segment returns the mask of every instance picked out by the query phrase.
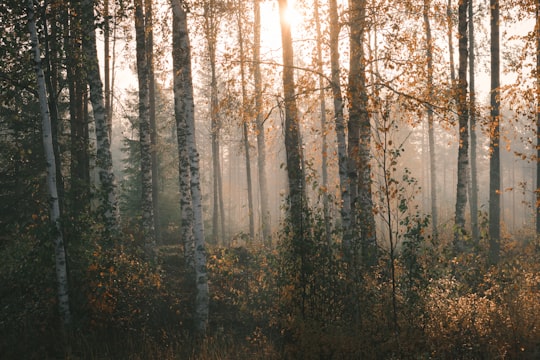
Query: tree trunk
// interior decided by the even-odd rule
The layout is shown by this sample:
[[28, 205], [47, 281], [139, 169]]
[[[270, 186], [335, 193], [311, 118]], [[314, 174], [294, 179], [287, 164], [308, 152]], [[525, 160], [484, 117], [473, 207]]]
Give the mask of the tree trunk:
[[364, 46], [364, 38], [366, 22], [366, 0], [352, 0], [350, 11], [350, 46], [351, 50], [349, 80], [349, 112], [348, 137], [349, 175], [351, 198], [351, 227], [358, 225], [360, 232], [360, 239], [353, 239], [352, 254], [353, 258], [361, 254], [362, 263], [369, 265], [375, 264], [377, 260], [377, 249], [371, 187], [371, 156], [370, 152], [371, 140], [371, 130], [369, 114], [367, 110], [368, 100], [366, 85]]
[[469, 145], [468, 132], [468, 115], [467, 92], [467, 78], [466, 80], [468, 51], [467, 46], [468, 41], [467, 34], [467, 16], [468, 0], [460, 0], [458, 10], [459, 55], [457, 92], [456, 96], [457, 102], [457, 109], [459, 129], [459, 139], [458, 158], [457, 183], [455, 217], [455, 224], [454, 245], [457, 252], [465, 251], [465, 207], [467, 200], [468, 162], [468, 149]]
[[216, 46], [218, 30], [216, 11], [216, 4], [214, 0], [209, 0], [204, 2], [204, 34], [207, 44], [208, 58], [210, 69], [210, 125], [211, 133], [212, 155], [213, 187], [213, 205], [212, 228], [212, 240], [214, 244], [222, 243], [225, 230], [223, 226], [224, 222], [222, 209], [222, 195], [221, 168], [220, 141], [220, 131], [219, 104], [216, 69]]
[[536, 22], [535, 26], [536, 46], [536, 120], [536, 127], [537, 147], [536, 170], [536, 206], [535, 204], [536, 212], [536, 231], [537, 239], [540, 234], [540, 1], [536, 1]]
[[262, 91], [262, 85], [260, 61], [260, 31], [261, 25], [260, 4], [260, 0], [254, 0], [254, 16], [253, 61], [254, 81], [255, 103], [257, 142], [257, 159], [258, 173], [261, 215], [261, 219], [263, 243], [267, 246], [271, 246], [272, 242], [271, 235], [271, 219], [268, 202], [268, 198], [267, 181], [265, 169], [266, 165], [266, 158], [265, 137], [263, 112]]
[[477, 141], [476, 134], [476, 108], [475, 85], [475, 52], [474, 21], [473, 0], [469, 0], [468, 12], [469, 24], [469, 114], [470, 120], [469, 125], [470, 147], [470, 173], [471, 179], [469, 188], [471, 227], [471, 231], [472, 239], [475, 244], [478, 244], [479, 240], [478, 213], [478, 186], [476, 156], [476, 145]]
[[159, 173], [158, 148], [158, 131], [156, 121], [156, 105], [155, 84], [154, 61], [153, 53], [154, 49], [153, 34], [153, 13], [152, 0], [145, 0], [145, 14], [146, 36], [146, 49], [148, 73], [149, 97], [149, 109], [150, 131], [152, 174], [152, 199], [155, 237], [157, 242], [161, 243], [161, 230], [159, 206]]
[[86, 71], [87, 81], [90, 88], [90, 97], [95, 122], [97, 149], [96, 164], [96, 169], [99, 175], [101, 198], [101, 212], [105, 226], [104, 231], [105, 238], [110, 240], [119, 231], [119, 218], [114, 176], [112, 164], [107, 116], [104, 105], [103, 87], [99, 71], [99, 63], [97, 54], [93, 0], [83, 0], [81, 4], [82, 6], [82, 14], [81, 18], [83, 33], [83, 49], [85, 57]]
[[328, 155], [326, 110], [325, 89], [325, 83], [323, 75], [322, 44], [323, 40], [319, 12], [319, 4], [318, 0], [315, 0], [314, 5], [314, 18], [316, 27], [317, 45], [316, 49], [317, 53], [317, 70], [319, 73], [319, 96], [320, 110], [321, 132], [322, 147], [321, 152], [322, 161], [321, 168], [321, 191], [323, 203], [323, 210], [325, 229], [326, 241], [329, 246], [331, 243], [331, 221], [328, 194], [328, 180], [327, 159]]
[[66, 76], [68, 85], [69, 97], [70, 131], [71, 151], [70, 174], [70, 200], [71, 204], [70, 208], [75, 218], [82, 214], [84, 209], [88, 209], [90, 196], [90, 173], [89, 140], [88, 124], [86, 120], [86, 106], [87, 100], [85, 97], [87, 84], [85, 80], [85, 76], [82, 61], [82, 51], [80, 42], [77, 40], [82, 38], [80, 17], [71, 16], [71, 12], [80, 13], [80, 7], [72, 8], [66, 5], [64, 24], [66, 28], [65, 33], [66, 65]]
[[343, 232], [342, 247], [345, 254], [350, 253], [352, 232], [351, 221], [351, 201], [348, 176], [348, 165], [347, 148], [345, 130], [345, 123], [343, 111], [343, 99], [340, 82], [339, 43], [339, 36], [340, 30], [336, 0], [329, 0], [330, 34], [331, 79], [331, 87], [333, 96], [334, 114], [336, 126], [336, 134], [338, 150], [338, 160], [341, 200], [341, 219]]
[[190, 187], [193, 215], [194, 257], [195, 280], [196, 292], [194, 321], [196, 331], [201, 335], [205, 334], [208, 322], [209, 304], [209, 294], [206, 263], [206, 253], [204, 239], [204, 230], [202, 212], [202, 197], [200, 184], [199, 161], [199, 155], [196, 145], [195, 134], [193, 87], [191, 71], [191, 49], [188, 30], [187, 15], [181, 0], [173, 0], [172, 4], [174, 25], [173, 30], [173, 44], [175, 64], [173, 66], [173, 74], [175, 82], [175, 111], [177, 122], [177, 128], [185, 129], [185, 144], [178, 143], [179, 148], [185, 145], [189, 157]]
[[438, 232], [437, 228], [438, 224], [437, 197], [437, 184], [436, 177], [437, 171], [436, 167], [434, 125], [434, 119], [433, 108], [430, 103], [434, 100], [433, 81], [433, 43], [429, 13], [431, 2], [430, 0], [424, 0], [423, 14], [426, 37], [427, 76], [427, 90], [428, 102], [427, 111], [428, 133], [429, 158], [431, 201], [431, 211], [432, 235], [435, 240], [438, 238]]
[[112, 143], [112, 129], [111, 92], [110, 69], [110, 30], [109, 7], [109, 0], [103, 0], [103, 13], [104, 21], [103, 25], [104, 47], [104, 88], [105, 110], [108, 116], [107, 117], [108, 122], [109, 138], [110, 143]]
[[239, 43], [240, 69], [241, 75], [242, 103], [241, 112], [243, 136], [243, 143], [245, 155], [246, 172], [248, 199], [248, 213], [249, 221], [250, 241], [254, 240], [255, 234], [252, 188], [251, 168], [250, 151], [248, 125], [249, 119], [248, 102], [246, 85], [246, 78], [244, 64], [245, 59], [244, 48], [244, 41], [242, 26], [242, 18], [241, 16], [243, 9], [239, 1], [237, 12], [237, 19]]
[[56, 179], [56, 163], [52, 138], [52, 134], [51, 123], [47, 101], [47, 93], [45, 83], [45, 79], [42, 67], [38, 36], [37, 35], [35, 15], [33, 1], [28, 0], [27, 6], [28, 16], [28, 25], [34, 58], [34, 67], [36, 74], [41, 115], [42, 119], [42, 131], [44, 150], [47, 166], [47, 184], [49, 195], [49, 203], [50, 219], [53, 229], [51, 233], [53, 237], [56, 272], [58, 305], [60, 313], [64, 326], [68, 327], [71, 323], [71, 316], [69, 303], [68, 280], [65, 249], [60, 222], [60, 210]]
[[296, 251], [301, 244], [304, 230], [307, 226], [303, 211], [305, 198], [304, 189], [304, 181], [302, 167], [302, 154], [300, 138], [300, 129], [297, 114], [297, 110], [295, 90], [294, 67], [294, 59], [291, 30], [290, 25], [285, 18], [285, 12], [288, 5], [286, 0], [279, 0], [280, 20], [283, 55], [283, 81], [285, 113], [285, 121], [284, 125], [285, 137], [286, 160], [289, 191], [289, 210], [293, 239], [293, 252]]
[[491, 109], [490, 116], [491, 120], [490, 135], [490, 168], [489, 172], [490, 176], [489, 195], [489, 262], [494, 265], [498, 262], [500, 247], [500, 198], [501, 194], [500, 189], [501, 176], [500, 171], [500, 88], [500, 58], [499, 35], [499, 0], [490, 0], [490, 31], [491, 43], [490, 47], [491, 61], [491, 84], [490, 103]]
[[[450, 75], [452, 90], [455, 86], [455, 78], [456, 80], [455, 71], [454, 53], [453, 40], [453, 17], [452, 4], [452, 0], [448, 0], [447, 3], [446, 13], [447, 17], [448, 38], [449, 58]], [[457, 1], [463, 1], [459, 0]]]
[[136, 56], [138, 83], [139, 101], [138, 107], [139, 115], [139, 137], [141, 157], [141, 195], [142, 199], [141, 204], [142, 220], [141, 225], [143, 234], [145, 250], [146, 254], [149, 259], [153, 258], [153, 253], [155, 249], [154, 218], [153, 210], [152, 181], [152, 164], [150, 135], [149, 92], [148, 60], [146, 42], [146, 30], [143, 4], [143, 0], [134, 0], [135, 16], [136, 44]]

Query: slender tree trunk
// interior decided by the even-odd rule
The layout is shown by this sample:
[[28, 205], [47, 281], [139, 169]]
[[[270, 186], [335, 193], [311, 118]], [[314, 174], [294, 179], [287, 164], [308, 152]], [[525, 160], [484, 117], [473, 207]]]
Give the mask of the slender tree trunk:
[[184, 129], [185, 143], [178, 143], [179, 148], [186, 147], [189, 159], [190, 188], [193, 213], [194, 260], [196, 295], [194, 320], [197, 333], [201, 335], [205, 334], [208, 322], [209, 304], [209, 294], [206, 263], [206, 253], [204, 239], [204, 230], [202, 212], [202, 197], [200, 184], [199, 161], [199, 155], [196, 144], [195, 137], [194, 107], [193, 88], [191, 68], [191, 49], [188, 30], [187, 15], [181, 0], [172, 0], [173, 18], [173, 44], [174, 56], [173, 73], [175, 84], [175, 111], [178, 129]]
[[155, 247], [154, 220], [152, 196], [152, 163], [150, 133], [149, 94], [148, 57], [146, 51], [146, 30], [143, 4], [143, 0], [134, 0], [135, 15], [137, 73], [138, 79], [139, 101], [138, 107], [139, 113], [139, 135], [141, 158], [141, 194], [142, 228], [144, 239], [145, 252], [149, 258], [152, 258]]
[[261, 219], [263, 243], [267, 246], [271, 246], [272, 242], [271, 235], [271, 219], [268, 202], [268, 192], [266, 172], [265, 173], [266, 163], [265, 133], [264, 126], [262, 92], [262, 81], [260, 61], [260, 31], [261, 25], [260, 0], [253, 0], [254, 2], [253, 61], [254, 81], [256, 125], [257, 151], [257, 160], [259, 187], [261, 214]]
[[242, 119], [243, 141], [245, 156], [246, 171], [248, 199], [248, 215], [249, 219], [250, 241], [254, 240], [255, 234], [252, 188], [251, 168], [250, 151], [248, 126], [249, 120], [248, 102], [246, 85], [246, 79], [244, 63], [245, 59], [244, 48], [244, 39], [242, 27], [242, 16], [243, 8], [239, 0], [237, 12], [237, 19], [239, 43], [239, 49], [241, 78], [242, 100]]
[[[453, 43], [453, 19], [452, 0], [448, 0], [447, 3], [446, 13], [447, 17], [448, 38], [449, 58], [450, 76], [452, 89], [455, 87], [455, 82], [456, 78], [455, 73], [454, 50]], [[459, 0], [457, 1], [463, 1]]]
[[317, 71], [320, 73], [319, 78], [319, 94], [320, 112], [322, 147], [322, 161], [321, 170], [323, 210], [326, 240], [327, 244], [331, 244], [331, 221], [328, 194], [328, 178], [327, 161], [328, 155], [327, 132], [326, 106], [325, 93], [325, 81], [323, 75], [322, 44], [323, 40], [319, 12], [319, 4], [318, 0], [315, 0], [314, 5], [314, 16], [316, 28], [317, 40], [317, 44], [316, 48], [317, 54]]
[[364, 50], [366, 15], [366, 0], [351, 0], [350, 5], [350, 20], [351, 24], [350, 43], [351, 49], [349, 79], [349, 131], [348, 135], [349, 177], [352, 203], [351, 210], [351, 226], [358, 224], [360, 232], [359, 244], [352, 244], [353, 258], [359, 250], [363, 264], [370, 265], [377, 263], [377, 249], [371, 187], [371, 156], [370, 152], [371, 140], [371, 131], [370, 118], [367, 110], [368, 100], [366, 85], [366, 71]]
[[149, 109], [151, 153], [152, 173], [152, 199], [155, 237], [157, 242], [161, 243], [161, 230], [159, 206], [159, 172], [158, 149], [158, 131], [156, 121], [156, 105], [155, 84], [154, 61], [153, 53], [154, 49], [153, 34], [153, 13], [152, 0], [145, 0], [146, 49], [148, 73], [149, 97]]
[[103, 13], [104, 21], [103, 25], [104, 47], [104, 88], [105, 110], [108, 116], [107, 117], [108, 122], [109, 138], [110, 143], [112, 144], [112, 116], [110, 116], [112, 112], [111, 109], [111, 92], [110, 69], [110, 62], [111, 58], [110, 53], [110, 30], [109, 7], [109, 0], [103, 0]]
[[94, 9], [92, 0], [83, 0], [81, 17], [83, 33], [83, 48], [85, 59], [87, 81], [90, 88], [90, 98], [95, 122], [97, 149], [96, 164], [96, 169], [99, 175], [101, 198], [101, 212], [105, 226], [104, 233], [105, 237], [110, 239], [119, 231], [119, 218], [111, 153], [110, 146], [108, 124], [107, 116], [104, 105], [103, 87], [99, 71], [99, 63], [97, 53], [94, 17]]
[[500, 186], [501, 179], [500, 168], [500, 85], [500, 63], [499, 30], [499, 0], [490, 0], [490, 31], [491, 43], [490, 47], [491, 59], [491, 85], [490, 102], [491, 110], [490, 115], [491, 119], [490, 136], [490, 161], [489, 210], [489, 263], [496, 264], [499, 258], [500, 244], [500, 203], [501, 199]]
[[468, 12], [469, 26], [469, 116], [470, 120], [469, 125], [470, 147], [470, 173], [471, 179], [469, 188], [471, 225], [472, 239], [475, 244], [478, 244], [479, 240], [478, 213], [478, 186], [476, 156], [477, 139], [476, 136], [476, 108], [475, 85], [475, 50], [474, 21], [473, 0], [469, 0]]
[[[45, 51], [47, 55], [45, 58], [45, 70], [46, 74], [45, 79], [46, 87], [48, 95], [49, 114], [51, 123], [52, 135], [56, 165], [56, 177], [60, 211], [63, 212], [64, 204], [64, 182], [61, 170], [62, 166], [59, 133], [59, 129], [61, 121], [58, 108], [59, 80], [59, 54], [60, 50], [59, 46], [60, 42], [58, 23], [60, 22], [58, 18], [61, 11], [62, 6], [59, 2], [53, 1], [49, 8], [43, 7], [44, 35], [44, 41]], [[49, 22], [46, 20], [49, 16], [53, 20]]]
[[68, 280], [65, 249], [60, 222], [60, 210], [56, 179], [56, 163], [52, 138], [52, 134], [51, 123], [47, 101], [47, 95], [44, 72], [43, 72], [35, 19], [34, 5], [32, 0], [28, 0], [27, 6], [28, 16], [28, 25], [34, 58], [34, 67], [36, 74], [41, 115], [42, 119], [42, 131], [44, 150], [47, 166], [47, 184], [49, 195], [49, 202], [50, 220], [53, 227], [53, 232], [51, 233], [53, 237], [56, 271], [58, 304], [60, 313], [64, 326], [68, 327], [71, 323], [71, 315], [69, 303]]
[[427, 88], [428, 102], [427, 111], [428, 133], [430, 180], [431, 210], [432, 235], [435, 240], [438, 238], [438, 232], [437, 228], [438, 224], [437, 197], [437, 184], [436, 177], [437, 171], [436, 166], [434, 126], [434, 115], [432, 106], [429, 103], [434, 100], [433, 81], [433, 43], [429, 13], [431, 5], [431, 0], [424, 0], [423, 13], [426, 36], [427, 78]]
[[455, 224], [454, 245], [457, 252], [465, 251], [464, 235], [465, 237], [465, 208], [467, 200], [468, 164], [468, 149], [469, 145], [468, 132], [468, 115], [467, 92], [467, 81], [466, 77], [467, 71], [468, 46], [467, 29], [467, 16], [468, 0], [460, 0], [458, 10], [459, 56], [457, 94], [457, 107], [459, 130], [458, 166], [455, 217]]
[[536, 22], [535, 26], [536, 44], [536, 117], [536, 127], [537, 147], [536, 170], [536, 207], [536, 231], [537, 239], [540, 234], [540, 1], [537, 0], [536, 5]]
[[207, 43], [208, 51], [208, 58], [210, 69], [210, 112], [211, 132], [212, 154], [213, 186], [213, 202], [212, 233], [212, 240], [216, 245], [224, 240], [224, 227], [219, 225], [224, 225], [222, 206], [221, 166], [220, 143], [220, 133], [219, 104], [216, 69], [216, 47], [218, 28], [215, 0], [209, 0], [204, 3], [204, 31]]
[[343, 232], [342, 247], [345, 254], [350, 253], [352, 232], [351, 219], [351, 201], [348, 176], [348, 165], [347, 148], [345, 130], [345, 123], [343, 111], [344, 104], [341, 89], [340, 79], [339, 42], [339, 38], [340, 28], [336, 0], [329, 0], [330, 36], [331, 82], [331, 86], [333, 97], [334, 116], [336, 127], [336, 133], [338, 152], [338, 160], [341, 200], [341, 219]]

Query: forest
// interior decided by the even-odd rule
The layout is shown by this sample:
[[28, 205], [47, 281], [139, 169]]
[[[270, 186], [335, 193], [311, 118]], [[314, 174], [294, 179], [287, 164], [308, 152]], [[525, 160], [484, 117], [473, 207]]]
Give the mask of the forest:
[[2, 0], [0, 4], [0, 359], [539, 359], [540, 353], [540, 1], [524, 0], [210, 0]]

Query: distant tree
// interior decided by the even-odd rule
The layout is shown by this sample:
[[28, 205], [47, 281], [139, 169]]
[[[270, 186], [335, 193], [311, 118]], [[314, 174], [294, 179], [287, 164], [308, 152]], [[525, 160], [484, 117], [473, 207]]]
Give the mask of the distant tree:
[[321, 142], [322, 140], [321, 151], [322, 164], [321, 167], [321, 176], [322, 194], [326, 241], [329, 245], [331, 242], [331, 225], [328, 190], [328, 154], [327, 131], [326, 103], [325, 88], [325, 79], [323, 75], [323, 66], [322, 49], [323, 37], [321, 27], [319, 4], [318, 0], [315, 0], [313, 5], [315, 26], [316, 28], [316, 48], [318, 80], [319, 90], [319, 98], [321, 130]]
[[248, 202], [248, 210], [249, 226], [250, 240], [253, 240], [255, 236], [254, 213], [253, 197], [252, 195], [253, 189], [251, 171], [250, 146], [249, 139], [249, 127], [250, 117], [247, 89], [247, 83], [245, 67], [245, 56], [244, 45], [245, 41], [244, 37], [242, 17], [243, 11], [242, 1], [239, 1], [236, 5], [236, 11], [238, 31], [239, 52], [240, 62], [241, 87], [242, 99], [241, 113], [242, 133], [242, 139], [245, 155], [246, 174]]
[[260, 0], [253, 0], [254, 15], [253, 32], [253, 70], [255, 101], [254, 99], [255, 111], [255, 118], [257, 146], [257, 165], [261, 213], [261, 219], [263, 243], [268, 246], [271, 245], [271, 220], [268, 202], [268, 190], [266, 170], [266, 145], [264, 124], [265, 120], [263, 113], [262, 89], [261, 62], [260, 54], [261, 40], [261, 25]]
[[433, 68], [433, 42], [430, 19], [429, 13], [431, 5], [431, 0], [424, 0], [423, 9], [423, 15], [426, 39], [427, 76], [427, 94], [428, 98], [427, 111], [428, 135], [429, 157], [430, 188], [431, 206], [431, 212], [432, 234], [436, 240], [438, 236], [438, 232], [437, 228], [438, 224], [437, 197], [437, 184], [436, 177], [437, 173], [436, 164], [435, 143], [434, 134], [434, 112], [431, 103], [434, 99]]

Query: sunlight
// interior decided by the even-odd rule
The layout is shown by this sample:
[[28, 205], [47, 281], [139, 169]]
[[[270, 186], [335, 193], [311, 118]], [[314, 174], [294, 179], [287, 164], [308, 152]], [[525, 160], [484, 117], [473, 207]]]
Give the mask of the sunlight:
[[288, 0], [288, 5], [285, 14], [285, 19], [288, 24], [293, 28], [297, 25], [302, 22], [302, 16], [299, 10], [297, 9], [295, 0]]

